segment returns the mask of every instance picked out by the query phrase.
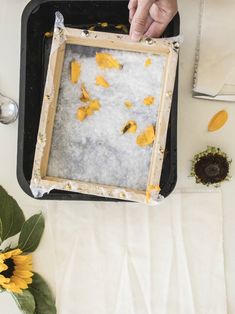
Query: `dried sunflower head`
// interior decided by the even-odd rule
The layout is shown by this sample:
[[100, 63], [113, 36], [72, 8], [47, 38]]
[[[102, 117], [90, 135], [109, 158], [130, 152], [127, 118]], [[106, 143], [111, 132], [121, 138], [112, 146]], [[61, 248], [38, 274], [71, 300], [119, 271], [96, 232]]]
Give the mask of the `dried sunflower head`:
[[231, 161], [226, 154], [219, 149], [219, 148], [208, 146], [207, 150], [195, 155], [192, 162], [191, 175], [196, 178], [196, 183], [201, 183], [204, 185], [209, 186], [211, 185], [217, 187], [224, 181], [229, 180], [230, 176], [229, 175], [229, 170]]

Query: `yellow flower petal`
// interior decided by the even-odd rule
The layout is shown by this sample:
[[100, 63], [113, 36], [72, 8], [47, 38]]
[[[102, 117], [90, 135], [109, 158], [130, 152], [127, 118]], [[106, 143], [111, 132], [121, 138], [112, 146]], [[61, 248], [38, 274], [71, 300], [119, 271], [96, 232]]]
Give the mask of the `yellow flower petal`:
[[81, 92], [82, 94], [80, 98], [80, 99], [82, 102], [86, 102], [90, 100], [90, 96], [84, 84], [82, 84], [81, 88]]
[[27, 284], [31, 284], [32, 282], [32, 278], [24, 278], [24, 280]]
[[97, 76], [96, 79], [96, 85], [101, 86], [105, 88], [108, 88], [110, 85], [109, 84], [103, 76]]
[[124, 103], [127, 108], [130, 109], [134, 106], [133, 105], [130, 101], [125, 101]]
[[161, 189], [159, 185], [148, 185], [146, 192], [146, 202], [148, 203], [151, 197], [151, 193], [154, 191], [160, 192]]
[[3, 253], [5, 259], [12, 258], [10, 257], [16, 256], [21, 254], [23, 252], [19, 249], [15, 249], [10, 251], [9, 251], [5, 253]]
[[12, 276], [11, 279], [12, 282], [15, 283], [16, 286], [21, 289], [27, 289], [28, 287], [28, 285], [25, 280], [17, 276]]
[[26, 264], [27, 265], [23, 265], [15, 266], [15, 270], [24, 271], [24, 270], [27, 271], [32, 271], [33, 267], [34, 266], [30, 265]]
[[78, 107], [77, 113], [76, 115], [78, 120], [81, 121], [82, 121], [86, 118], [87, 114], [86, 107], [80, 107], [79, 109]]
[[135, 121], [133, 120], [129, 120], [122, 129], [122, 132], [123, 134], [127, 132], [130, 133], [135, 133], [137, 129], [137, 125]]
[[139, 146], [144, 147], [150, 145], [154, 142], [155, 135], [155, 131], [153, 126], [151, 125], [145, 129], [144, 132], [143, 132], [137, 137], [136, 142]]
[[154, 97], [153, 96], [149, 96], [144, 99], [144, 104], [147, 106], [149, 106], [153, 104], [154, 102]]
[[145, 62], [145, 67], [147, 67], [152, 64], [152, 60], [149, 58], [147, 58]]
[[8, 284], [4, 284], [2, 285], [3, 287], [4, 288], [10, 292], [19, 293], [23, 292], [22, 291], [19, 287], [17, 287], [15, 283], [11, 282]]
[[0, 285], [4, 284], [5, 283], [9, 283], [10, 281], [10, 279], [5, 277], [2, 275], [0, 275]]
[[96, 111], [100, 109], [100, 104], [99, 100], [95, 99], [93, 101], [92, 99], [89, 103], [89, 107], [94, 110]]
[[4, 264], [0, 264], [0, 274], [3, 270], [4, 271], [8, 269], [8, 266]]
[[14, 262], [19, 264], [24, 263], [28, 263], [32, 262], [32, 255], [17, 255], [19, 256], [14, 256], [13, 258]]
[[78, 81], [80, 77], [81, 71], [81, 67], [80, 63], [79, 63], [75, 60], [74, 59], [71, 63], [71, 79], [70, 77], [72, 84], [76, 84]]
[[121, 65], [119, 63], [111, 54], [107, 53], [96, 53], [96, 62], [99, 67], [103, 69], [109, 69], [113, 68], [120, 69], [121, 67]]
[[14, 273], [14, 275], [19, 277], [22, 278], [29, 278], [33, 276], [33, 273], [29, 271], [27, 271], [15, 270]]

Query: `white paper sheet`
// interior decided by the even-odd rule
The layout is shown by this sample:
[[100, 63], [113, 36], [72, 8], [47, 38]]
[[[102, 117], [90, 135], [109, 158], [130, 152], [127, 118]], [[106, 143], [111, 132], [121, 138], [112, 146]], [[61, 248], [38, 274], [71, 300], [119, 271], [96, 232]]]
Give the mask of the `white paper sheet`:
[[200, 38], [198, 48], [197, 63], [195, 76], [194, 93], [194, 97], [218, 100], [231, 101], [235, 101], [235, 44], [233, 39], [235, 30], [234, 16], [235, 8], [235, 0], [201, 0], [201, 23]]
[[222, 210], [220, 193], [177, 193], [166, 200], [159, 207], [149, 207], [137, 204], [125, 203], [97, 203], [89, 202], [57, 203], [56, 211], [48, 212], [54, 236], [56, 259], [56, 290], [58, 313], [67, 314], [95, 314], [211, 314], [227, 314], [223, 256], [222, 229]]

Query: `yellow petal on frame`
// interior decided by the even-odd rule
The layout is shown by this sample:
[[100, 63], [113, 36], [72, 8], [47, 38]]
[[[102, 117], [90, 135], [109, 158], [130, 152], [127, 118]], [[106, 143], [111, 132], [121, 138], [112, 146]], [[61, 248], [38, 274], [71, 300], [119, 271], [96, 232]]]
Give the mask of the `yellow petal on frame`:
[[120, 69], [121, 67], [121, 65], [119, 63], [111, 54], [107, 53], [96, 53], [96, 62], [99, 67], [103, 69], [109, 69], [113, 68]]
[[96, 85], [101, 86], [105, 88], [108, 88], [110, 85], [109, 84], [103, 76], [97, 76], [96, 79]]
[[152, 190], [153, 191], [161, 192], [159, 191], [161, 190], [159, 185], [148, 185], [146, 192], [146, 202], [148, 203], [151, 197]]

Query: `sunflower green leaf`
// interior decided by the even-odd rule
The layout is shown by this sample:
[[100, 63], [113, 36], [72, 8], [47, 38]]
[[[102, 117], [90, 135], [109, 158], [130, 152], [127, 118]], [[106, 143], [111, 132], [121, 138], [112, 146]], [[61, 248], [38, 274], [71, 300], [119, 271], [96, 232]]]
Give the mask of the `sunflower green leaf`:
[[2, 186], [0, 186], [0, 217], [1, 221], [0, 234], [1, 242], [18, 233], [19, 233], [25, 220], [23, 212], [16, 201], [8, 194]]
[[20, 293], [12, 293], [12, 295], [18, 307], [21, 311], [22, 313], [27, 314], [31, 314], [35, 313], [35, 302], [34, 297], [30, 291], [28, 290], [24, 290], [23, 293], [19, 294]]
[[29, 290], [32, 294], [34, 297], [36, 305], [36, 313], [39, 314], [55, 314], [57, 313], [55, 303], [55, 301], [52, 293], [46, 282], [44, 280], [39, 274], [35, 273], [34, 272], [33, 280], [32, 284], [29, 286]]
[[35, 251], [39, 244], [44, 230], [45, 224], [44, 219], [42, 214], [40, 213], [35, 215], [31, 217], [23, 224], [19, 239], [18, 247], [25, 253], [29, 253]]

